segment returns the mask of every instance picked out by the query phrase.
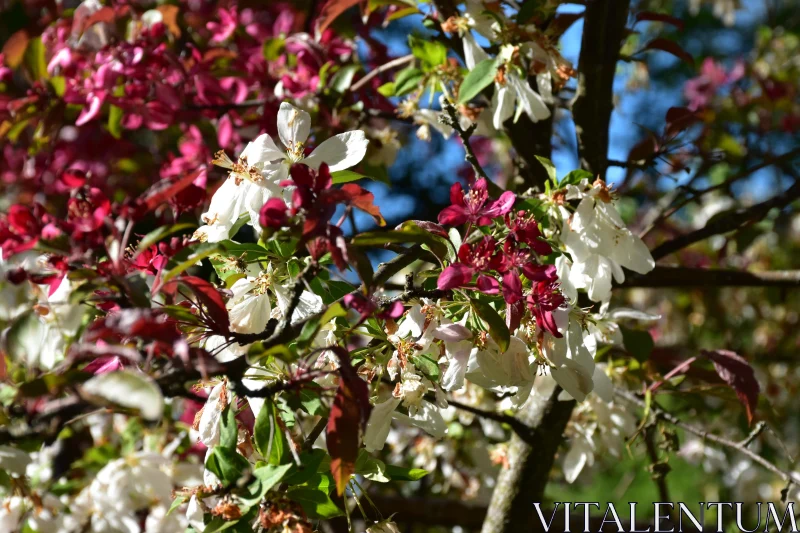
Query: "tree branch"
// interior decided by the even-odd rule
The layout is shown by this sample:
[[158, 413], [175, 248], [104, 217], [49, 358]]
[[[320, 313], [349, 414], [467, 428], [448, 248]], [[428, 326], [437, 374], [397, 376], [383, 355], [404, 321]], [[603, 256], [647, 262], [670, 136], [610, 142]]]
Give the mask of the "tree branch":
[[620, 44], [623, 38], [628, 15], [630, 0], [597, 0], [587, 3], [578, 71], [578, 86], [572, 110], [575, 124], [580, 159], [582, 167], [604, 179], [608, 164], [609, 126], [613, 106], [613, 83], [619, 58]]
[[[736, 442], [711, 433], [707, 430], [685, 423], [675, 416], [651, 402], [650, 411], [656, 418], [701, 438], [701, 439], [713, 442], [722, 446], [736, 451], [746, 456], [781, 478], [789, 484], [798, 483], [800, 479], [796, 478], [790, 473], [781, 469], [760, 455], [747, 448], [758, 433], [752, 434], [742, 441]], [[622, 389], [616, 389], [614, 394], [640, 407], [645, 409], [645, 401], [633, 393]]]
[[657, 265], [653, 271], [643, 275], [626, 271], [626, 281], [618, 286], [622, 288], [639, 287], [653, 288], [672, 287], [800, 287], [800, 270], [753, 272], [722, 269], [712, 269], [666, 266]]
[[782, 209], [800, 197], [800, 180], [796, 180], [787, 190], [766, 201], [748, 207], [735, 210], [711, 222], [704, 227], [661, 244], [652, 251], [652, 256], [656, 261], [664, 257], [712, 236], [740, 229], [747, 225], [764, 218], [771, 209]]

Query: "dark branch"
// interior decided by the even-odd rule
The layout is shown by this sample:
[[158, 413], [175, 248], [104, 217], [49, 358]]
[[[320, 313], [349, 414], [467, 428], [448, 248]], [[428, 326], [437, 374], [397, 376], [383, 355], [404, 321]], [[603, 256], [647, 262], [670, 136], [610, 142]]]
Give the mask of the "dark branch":
[[657, 260], [687, 247], [695, 243], [706, 239], [712, 236], [737, 230], [762, 219], [773, 209], [782, 209], [798, 198], [800, 198], [800, 181], [795, 181], [791, 187], [782, 193], [768, 200], [749, 207], [735, 210], [711, 222], [704, 227], [661, 244], [652, 251], [653, 258]]

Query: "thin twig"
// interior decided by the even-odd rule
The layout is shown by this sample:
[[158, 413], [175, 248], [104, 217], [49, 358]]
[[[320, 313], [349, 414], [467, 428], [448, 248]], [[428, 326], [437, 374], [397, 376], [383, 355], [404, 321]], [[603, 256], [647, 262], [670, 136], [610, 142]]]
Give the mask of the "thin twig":
[[[683, 422], [679, 418], [651, 403], [650, 412], [657, 418], [674, 426], [699, 437], [736, 451], [746, 456], [790, 484], [800, 481], [790, 473], [781, 469], [771, 462], [760, 455], [750, 450], [747, 446], [749, 437], [740, 442], [735, 442], [726, 438], [713, 434], [708, 431]], [[644, 408], [645, 404], [644, 400], [631, 392], [620, 389], [615, 389], [615, 394], [629, 402]]]
[[357, 91], [373, 78], [382, 73], [400, 66], [402, 66], [413, 61], [415, 56], [412, 53], [407, 55], [394, 59], [376, 68], [368, 73], [362, 78], [352, 84], [349, 90], [353, 92]]
[[762, 219], [773, 209], [782, 209], [800, 197], [800, 181], [796, 180], [790, 188], [768, 200], [749, 207], [735, 210], [711, 222], [704, 227], [661, 244], [652, 251], [653, 258], [657, 260], [687, 247], [695, 243], [706, 239], [712, 236], [725, 233], [739, 229], [749, 224]]
[[725, 181], [696, 192], [691, 196], [674, 206], [664, 210], [655, 218], [641, 234], [642, 238], [655, 228], [658, 224], [672, 215], [690, 203], [698, 200], [703, 196], [714, 191], [729, 187], [734, 183], [749, 176], [758, 171], [766, 167], [790, 162], [795, 158], [800, 155], [800, 147], [780, 155], [770, 158], [742, 171]]

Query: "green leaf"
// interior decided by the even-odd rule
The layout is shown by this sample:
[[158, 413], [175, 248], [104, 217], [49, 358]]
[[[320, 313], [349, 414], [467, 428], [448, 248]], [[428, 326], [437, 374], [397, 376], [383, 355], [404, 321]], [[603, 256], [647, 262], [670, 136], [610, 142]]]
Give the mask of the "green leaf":
[[180, 223], [167, 226], [162, 226], [150, 232], [143, 237], [137, 246], [137, 251], [140, 252], [147, 249], [170, 235], [188, 230], [194, 229], [198, 226], [193, 223]]
[[591, 172], [581, 169], [577, 169], [570, 172], [561, 179], [558, 184], [558, 187], [564, 187], [568, 185], [576, 185], [580, 183], [583, 179], [587, 179], [591, 182], [594, 176]]
[[284, 480], [287, 485], [299, 485], [307, 482], [318, 473], [320, 466], [327, 455], [323, 449], [314, 449], [309, 452], [304, 452], [300, 454], [300, 465], [291, 464], [291, 469]]
[[333, 518], [344, 514], [331, 499], [327, 492], [323, 490], [301, 486], [297, 486], [289, 489], [286, 494], [292, 500], [300, 504], [306, 513], [310, 518], [323, 519]]
[[623, 343], [630, 354], [639, 362], [643, 362], [649, 359], [654, 347], [654, 342], [649, 332], [640, 330], [635, 330], [620, 326], [620, 329], [623, 336]]
[[230, 449], [235, 450], [237, 445], [238, 437], [238, 426], [236, 420], [236, 415], [234, 406], [228, 404], [222, 414], [221, 421], [220, 441], [219, 446]]
[[107, 126], [109, 133], [116, 139], [121, 139], [122, 128], [121, 124], [123, 116], [123, 109], [113, 104], [110, 107]]
[[230, 486], [236, 483], [242, 475], [250, 466], [248, 460], [234, 450], [216, 445], [206, 461], [205, 465], [207, 469], [216, 475], [225, 486]]
[[270, 62], [277, 60], [280, 56], [283, 50], [286, 41], [281, 37], [270, 38], [265, 41], [262, 48], [262, 53], [265, 59]]
[[409, 468], [392, 465], [386, 465], [385, 470], [386, 475], [395, 481], [415, 481], [421, 479], [430, 473], [427, 470], [415, 468]]
[[440, 368], [437, 362], [428, 355], [427, 354], [409, 355], [410, 360], [418, 370], [419, 370], [429, 379], [433, 382], [438, 382], [440, 375]]
[[402, 96], [416, 89], [424, 76], [424, 72], [416, 67], [410, 66], [398, 72], [394, 82], [395, 96]]
[[471, 304], [476, 313], [487, 325], [491, 336], [495, 341], [500, 349], [502, 354], [508, 349], [510, 341], [510, 333], [505, 322], [491, 305], [487, 302], [475, 299], [470, 299]]
[[270, 398], [266, 400], [257, 417], [255, 422], [253, 434], [256, 448], [262, 456], [266, 459], [268, 463], [275, 465], [283, 463], [289, 452], [288, 447], [288, 443], [278, 419], [276, 405]]
[[333, 77], [331, 81], [330, 86], [333, 90], [340, 94], [344, 94], [351, 86], [354, 75], [360, 68], [360, 66], [355, 64], [349, 64], [339, 69]]
[[53, 89], [55, 93], [58, 97], [63, 97], [64, 93], [65, 95], [66, 85], [65, 76], [54, 76], [50, 78], [49, 82]]
[[250, 506], [258, 505], [264, 498], [268, 491], [280, 482], [284, 477], [294, 466], [293, 464], [287, 464], [283, 465], [267, 465], [256, 468], [251, 474], [256, 480], [250, 485], [248, 495], [239, 496], [239, 499], [243, 505]]
[[395, 82], [388, 82], [377, 88], [378, 93], [386, 97], [390, 97], [395, 95]]
[[484, 59], [479, 63], [467, 74], [462, 83], [459, 90], [458, 104], [463, 104], [468, 102], [476, 96], [494, 81], [498, 67], [496, 59]]
[[38, 366], [39, 355], [45, 340], [46, 328], [35, 312], [29, 311], [19, 316], [14, 322], [8, 332], [5, 340], [6, 348], [6, 352], [13, 361], [25, 363], [28, 367], [34, 367]]
[[437, 67], [446, 63], [447, 59], [447, 49], [440, 41], [424, 39], [413, 35], [409, 37], [409, 44], [413, 55], [419, 59], [422, 63], [424, 70], [430, 71]]
[[165, 283], [176, 277], [189, 268], [195, 265], [202, 260], [224, 251], [223, 246], [219, 243], [199, 243], [201, 244], [187, 246], [174, 256], [170, 264], [177, 263], [170, 270], [163, 274], [162, 279]]
[[339, 184], [346, 183], [359, 180], [365, 178], [372, 179], [376, 179], [369, 176], [356, 172], [349, 170], [339, 170], [331, 173], [332, 181], [333, 184]]
[[131, 370], [122, 370], [97, 375], [83, 384], [82, 389], [84, 393], [92, 395], [125, 407], [139, 410], [144, 418], [153, 421], [162, 419], [164, 407], [164, 399], [160, 389], [152, 378], [145, 374]]
[[384, 483], [388, 482], [391, 480], [386, 474], [386, 465], [381, 461], [373, 457], [365, 450], [361, 448], [355, 466], [355, 473], [364, 477], [369, 480]]
[[313, 416], [320, 416], [324, 411], [324, 404], [321, 398], [321, 388], [313, 386], [304, 386], [299, 393], [301, 406], [307, 413]]
[[188, 500], [187, 499], [186, 497], [182, 495], [178, 495], [173, 501], [171, 505], [166, 514], [166, 516], [168, 516], [179, 507]]
[[30, 39], [24, 54], [24, 63], [32, 79], [35, 81], [43, 80], [48, 78], [47, 68], [46, 53], [45, 47], [40, 36]]
[[554, 185], [557, 185], [558, 183], [556, 172], [556, 169], [551, 160], [540, 156], [534, 156], [544, 167], [547, 173], [549, 178]]

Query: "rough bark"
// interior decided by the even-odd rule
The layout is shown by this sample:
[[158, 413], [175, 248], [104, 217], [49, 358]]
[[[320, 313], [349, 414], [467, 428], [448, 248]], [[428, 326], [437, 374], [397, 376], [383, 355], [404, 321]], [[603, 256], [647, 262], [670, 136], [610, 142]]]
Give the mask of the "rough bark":
[[575, 405], [574, 401], [558, 401], [557, 397], [561, 390], [558, 386], [550, 399], [543, 404], [529, 405], [519, 416], [520, 420], [531, 428], [533, 441], [537, 443], [535, 447], [528, 444], [515, 433], [511, 440], [508, 451], [509, 466], [500, 473], [482, 529], [482, 533], [512, 533], [535, 530], [534, 526], [539, 523], [532, 502], [542, 502], [545, 489], [558, 447], [562, 441], [564, 430]]
[[587, 3], [584, 19], [584, 26], [578, 72], [578, 85], [573, 108], [573, 114], [576, 130], [579, 153], [582, 167], [604, 179], [608, 163], [609, 130], [608, 126], [613, 108], [613, 85], [621, 42], [624, 36], [630, 0], [596, 0]]

